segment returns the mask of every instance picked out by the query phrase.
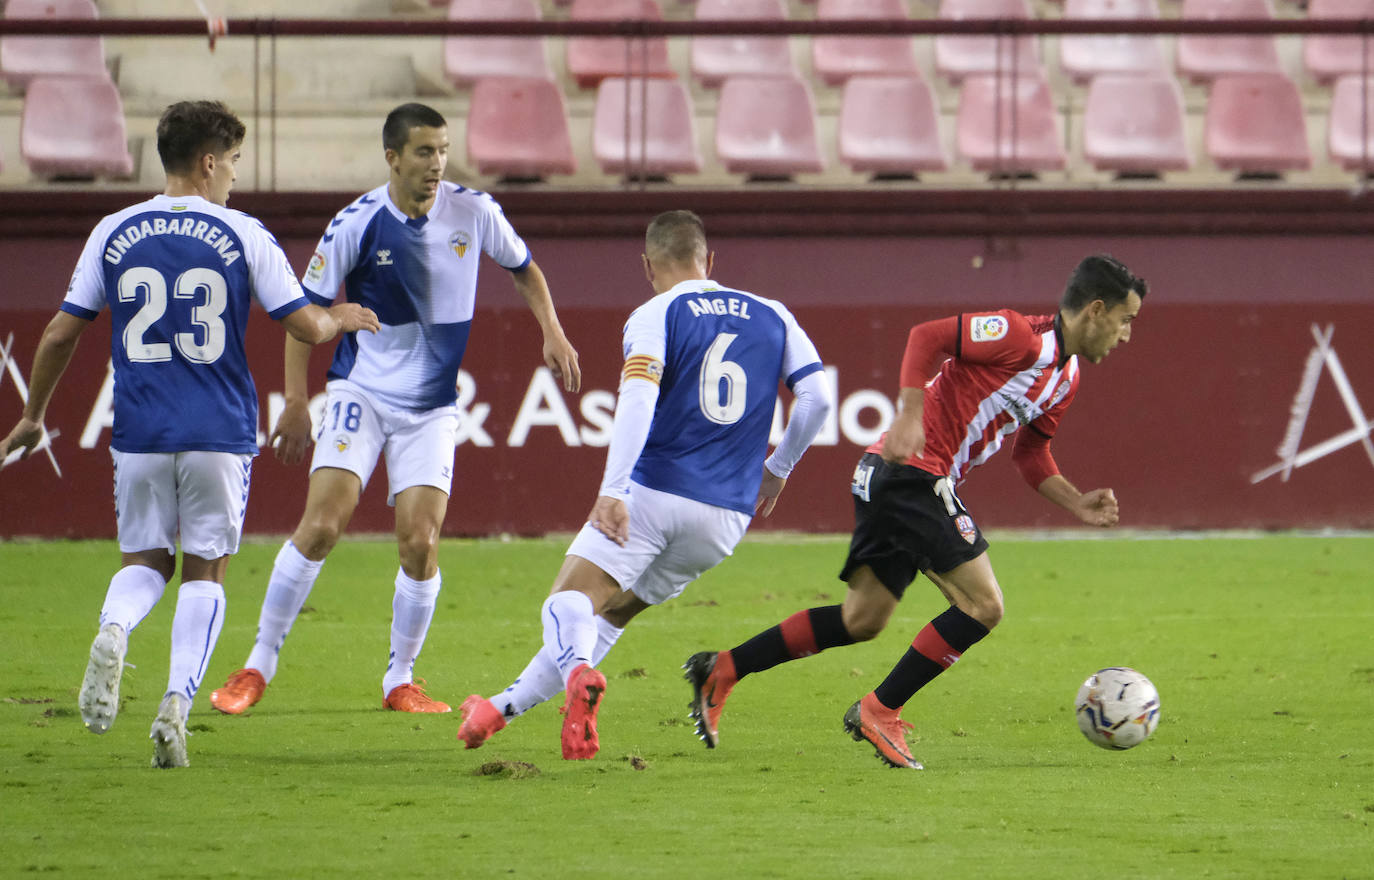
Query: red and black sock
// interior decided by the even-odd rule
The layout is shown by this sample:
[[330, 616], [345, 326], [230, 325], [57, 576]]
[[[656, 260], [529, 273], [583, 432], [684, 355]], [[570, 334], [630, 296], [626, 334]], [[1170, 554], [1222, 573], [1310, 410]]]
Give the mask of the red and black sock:
[[914, 694], [960, 658], [964, 652], [988, 634], [988, 628], [958, 608], [952, 606], [925, 626], [914, 639], [912, 645], [874, 692], [875, 696], [884, 706], [894, 709], [902, 707]]
[[738, 679], [754, 672], [759, 672], [788, 661], [812, 655], [829, 648], [853, 644], [854, 640], [843, 625], [842, 606], [833, 605], [799, 611], [775, 626], [758, 634], [731, 651]]

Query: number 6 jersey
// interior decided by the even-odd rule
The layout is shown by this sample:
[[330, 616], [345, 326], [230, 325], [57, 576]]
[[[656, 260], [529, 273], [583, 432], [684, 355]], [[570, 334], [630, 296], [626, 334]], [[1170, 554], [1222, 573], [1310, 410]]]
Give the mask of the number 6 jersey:
[[279, 245], [256, 218], [195, 196], [175, 197], [160, 195], [101, 219], [86, 242], [61, 309], [77, 317], [92, 321], [106, 304], [111, 310], [114, 381], [114, 418], [111, 447], [122, 452], [147, 453], [190, 451], [257, 453], [258, 397], [245, 355], [244, 335], [252, 298], [278, 320], [309, 303]]

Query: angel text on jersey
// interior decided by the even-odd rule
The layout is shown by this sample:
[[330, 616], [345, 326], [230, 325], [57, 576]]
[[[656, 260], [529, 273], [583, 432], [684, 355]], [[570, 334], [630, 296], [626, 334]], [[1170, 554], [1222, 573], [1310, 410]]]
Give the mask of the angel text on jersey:
[[119, 264], [127, 251], [144, 238], [156, 235], [184, 235], [199, 239], [217, 251], [226, 267], [238, 260], [242, 256], [239, 250], [234, 249], [238, 242], [225, 234], [224, 230], [204, 220], [199, 220], [194, 217], [176, 218], [169, 219], [157, 217], [143, 220], [137, 224], [131, 223], [109, 240], [104, 256], [105, 260], [114, 265]]
[[723, 316], [728, 314], [738, 316], [744, 319], [751, 319], [748, 309], [748, 301], [732, 297], [722, 298], [695, 297], [687, 300], [687, 304], [694, 317], [709, 315]]

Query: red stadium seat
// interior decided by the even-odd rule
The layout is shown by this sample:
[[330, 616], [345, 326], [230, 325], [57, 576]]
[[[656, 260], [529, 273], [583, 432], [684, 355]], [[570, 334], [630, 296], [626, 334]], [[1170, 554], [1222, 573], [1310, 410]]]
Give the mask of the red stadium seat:
[[[1178, 73], [1195, 81], [1208, 81], [1218, 76], [1233, 74], [1282, 72], [1275, 38], [1271, 36], [1224, 35], [1220, 36], [1185, 34], [1178, 37], [1176, 48]], [[1184, 0], [1179, 17], [1190, 19], [1269, 19], [1275, 16], [1270, 0]]]
[[[676, 75], [669, 62], [666, 38], [632, 39], [613, 37], [570, 37], [566, 43], [566, 62], [568, 72], [582, 89], [595, 87], [602, 79], [613, 76], [647, 76], [670, 77]], [[662, 12], [656, 0], [574, 0], [568, 17], [573, 20], [662, 20]]]
[[1094, 168], [1132, 176], [1155, 175], [1163, 171], [1190, 169], [1192, 161], [1187, 142], [1182, 91], [1178, 83], [1170, 73], [1153, 75], [1102, 75], [1093, 79], [1085, 102], [1083, 121], [1083, 155]]
[[938, 123], [939, 113], [931, 85], [919, 76], [902, 77], [851, 77], [844, 86], [838, 123], [838, 152], [840, 159], [854, 171], [885, 175], [913, 175], [919, 172], [945, 170], [949, 164], [941, 140]]
[[[828, 85], [839, 85], [852, 75], [915, 75], [919, 72], [913, 52], [912, 40], [909, 36], [879, 37], [838, 35], [814, 37], [812, 41], [812, 63], [814, 72]], [[816, 19], [878, 19], [899, 20], [908, 18], [904, 0], [819, 0], [816, 11]]]
[[[31, 36], [10, 35], [0, 38], [0, 71], [8, 82], [21, 87], [35, 76], [68, 75], [108, 75], [105, 63], [103, 44], [99, 37]], [[4, 17], [14, 19], [24, 18], [93, 19], [100, 17], [92, 0], [9, 0], [4, 6]]]
[[573, 174], [576, 170], [563, 94], [554, 83], [538, 78], [489, 78], [477, 81], [472, 91], [467, 122], [467, 149], [469, 161], [483, 174], [496, 174], [512, 180], [541, 179], [551, 174]]
[[[1367, 70], [1364, 39], [1358, 36], [1316, 35], [1305, 36], [1303, 46], [1304, 66], [1313, 77], [1324, 84], [1346, 74], [1374, 73], [1374, 37], [1370, 37], [1368, 62], [1371, 69]], [[1310, 0], [1308, 7], [1308, 19], [1374, 19], [1374, 0]]]
[[[954, 83], [969, 75], [980, 74], [1029, 75], [1041, 69], [1038, 44], [1033, 37], [983, 36], [961, 36], [939, 35], [934, 39], [935, 65], [938, 73]], [[1034, 17], [1028, 0], [940, 0], [939, 18], [954, 20], [987, 19], [1024, 19]]]
[[1331, 159], [1347, 170], [1367, 175], [1374, 173], [1374, 77], [1346, 76], [1335, 81], [1328, 119], [1328, 151]]
[[956, 122], [956, 140], [959, 154], [975, 169], [999, 176], [1020, 176], [1048, 170], [1062, 170], [1066, 164], [1063, 136], [1049, 87], [1043, 73], [1015, 78], [977, 75], [964, 78]]
[[[1139, 74], [1163, 72], [1166, 66], [1160, 38], [1153, 36], [1110, 34], [1064, 35], [1059, 40], [1060, 68], [1075, 81], [1082, 82], [1100, 74], [1134, 73]], [[1066, 0], [1063, 17], [1067, 19], [1102, 19], [1152, 20], [1160, 18], [1157, 0]]]
[[[739, 35], [724, 37], [692, 37], [690, 59], [691, 73], [707, 88], [718, 88], [725, 78], [735, 75], [778, 75], [791, 76], [797, 73], [787, 38]], [[697, 20], [724, 20], [755, 19], [786, 20], [787, 12], [784, 0], [698, 0], [695, 16]]]
[[677, 80], [606, 78], [598, 86], [593, 125], [593, 153], [603, 172], [634, 177], [663, 177], [670, 174], [700, 172], [702, 163], [697, 144], [690, 97], [684, 84]]
[[1236, 171], [1244, 175], [1276, 175], [1285, 171], [1307, 169], [1311, 164], [1304, 111], [1299, 92], [1292, 80], [1281, 74], [1244, 74], [1218, 77], [1212, 83], [1204, 124], [1204, 139], [1207, 152], [1219, 169]]
[[789, 177], [797, 173], [823, 171], [824, 163], [817, 138], [815, 104], [809, 85], [795, 77], [737, 77], [725, 80], [718, 99], [715, 138], [717, 156], [728, 171], [763, 178]]
[[114, 84], [104, 72], [96, 76], [69, 76], [35, 77], [29, 81], [21, 116], [20, 149], [25, 162], [36, 175], [65, 177], [130, 176], [135, 165], [128, 149], [123, 104]]
[[[483, 77], [498, 76], [536, 77], [553, 80], [553, 74], [546, 57], [543, 39], [538, 37], [514, 37], [489, 36], [485, 37], [446, 37], [443, 42], [443, 61], [445, 76], [458, 86], [466, 86]], [[451, 0], [446, 17], [452, 21], [505, 19], [516, 20], [540, 20], [541, 14], [537, 0]]]

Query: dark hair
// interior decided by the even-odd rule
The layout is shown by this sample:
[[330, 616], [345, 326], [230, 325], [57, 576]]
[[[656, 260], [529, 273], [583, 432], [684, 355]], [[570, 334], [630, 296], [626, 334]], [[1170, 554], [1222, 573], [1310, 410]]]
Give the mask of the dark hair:
[[202, 155], [209, 153], [222, 154], [243, 143], [247, 127], [220, 101], [184, 101], [168, 106], [159, 120], [156, 131], [158, 152], [165, 172], [179, 174], [188, 173]]
[[708, 251], [703, 220], [693, 212], [688, 210], [675, 210], [662, 213], [653, 218], [646, 231], [645, 252], [651, 262], [666, 261], [673, 263], [688, 264], [697, 260], [705, 260]]
[[384, 148], [398, 153], [402, 152], [409, 138], [411, 129], [418, 127], [440, 128], [447, 126], [445, 118], [434, 109], [426, 105], [411, 102], [398, 106], [389, 113], [384, 123], [382, 137]]
[[1106, 254], [1088, 256], [1079, 263], [1070, 278], [1060, 302], [1060, 308], [1072, 314], [1078, 312], [1096, 300], [1101, 300], [1109, 309], [1126, 301], [1130, 292], [1134, 292], [1143, 299], [1149, 290], [1145, 280], [1136, 276], [1121, 262]]

